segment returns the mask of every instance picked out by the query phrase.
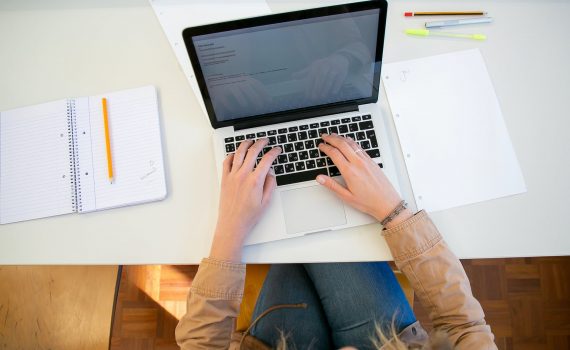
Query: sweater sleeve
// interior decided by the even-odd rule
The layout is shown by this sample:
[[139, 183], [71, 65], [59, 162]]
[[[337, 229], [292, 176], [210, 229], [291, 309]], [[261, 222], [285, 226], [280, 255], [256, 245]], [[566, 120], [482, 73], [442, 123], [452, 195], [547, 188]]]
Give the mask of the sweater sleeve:
[[396, 264], [409, 280], [421, 303], [426, 308], [433, 323], [434, 330], [444, 331], [457, 349], [496, 349], [493, 333], [485, 321], [483, 309], [472, 293], [468, 278], [458, 258], [452, 253], [426, 212], [422, 211], [411, 218], [390, 229], [383, 232], [385, 238], [394, 258]]
[[187, 311], [178, 324], [175, 332], [176, 340], [181, 349], [228, 349], [243, 295], [245, 276], [245, 264], [226, 262], [207, 258], [202, 260], [197, 273], [192, 283], [187, 301]]

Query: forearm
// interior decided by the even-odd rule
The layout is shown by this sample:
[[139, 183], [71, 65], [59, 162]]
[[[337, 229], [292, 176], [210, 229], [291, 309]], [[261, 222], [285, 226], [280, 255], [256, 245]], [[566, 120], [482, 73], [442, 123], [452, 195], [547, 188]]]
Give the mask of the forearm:
[[443, 240], [441, 235], [426, 213], [422, 211], [416, 215], [394, 225], [383, 233], [394, 257], [396, 264], [409, 280], [423, 306], [427, 309], [435, 328], [446, 332], [453, 343], [457, 346], [465, 347], [477, 344], [477, 348], [494, 348], [493, 335], [485, 322], [482, 307], [472, 294], [469, 281], [460, 262]]
[[239, 309], [243, 295], [245, 276], [245, 264], [233, 263], [209, 258], [203, 260], [193, 281], [187, 300], [187, 312], [180, 321], [176, 329], [176, 339], [179, 346], [183, 349], [227, 349], [230, 343], [231, 335], [234, 329], [235, 320], [239, 313]]

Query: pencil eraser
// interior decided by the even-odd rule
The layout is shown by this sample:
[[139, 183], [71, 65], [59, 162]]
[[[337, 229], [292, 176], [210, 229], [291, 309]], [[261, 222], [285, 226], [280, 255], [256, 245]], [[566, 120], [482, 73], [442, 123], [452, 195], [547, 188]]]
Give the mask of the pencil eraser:
[[411, 12], [406, 12], [405, 11], [404, 16], [409, 17], [413, 16], [413, 13]]

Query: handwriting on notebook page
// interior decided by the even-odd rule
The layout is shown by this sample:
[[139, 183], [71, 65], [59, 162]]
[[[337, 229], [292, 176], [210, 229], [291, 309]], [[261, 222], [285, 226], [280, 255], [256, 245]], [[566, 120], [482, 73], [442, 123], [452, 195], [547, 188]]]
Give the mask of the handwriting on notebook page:
[[151, 176], [157, 172], [157, 167], [155, 166], [155, 162], [152, 160], [150, 160], [149, 163], [149, 167], [145, 173], [140, 177], [140, 180], [143, 181]]

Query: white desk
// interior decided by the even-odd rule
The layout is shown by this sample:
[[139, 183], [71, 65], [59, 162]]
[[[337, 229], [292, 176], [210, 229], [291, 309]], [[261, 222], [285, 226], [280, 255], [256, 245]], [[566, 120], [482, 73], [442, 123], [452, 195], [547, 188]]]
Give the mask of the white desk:
[[[53, 5], [38, 0], [22, 2], [12, 1], [0, 3], [0, 110], [74, 96], [84, 96], [154, 83], [159, 90], [169, 196], [161, 202], [82, 215], [76, 214], [0, 226], [0, 264], [114, 264], [197, 263], [208, 253], [217, 210], [217, 183], [211, 141], [212, 130], [187, 82], [149, 5], [145, 0], [119, 1], [59, 1]], [[504, 257], [570, 254], [570, 133], [570, 69], [567, 62], [570, 50], [566, 27], [570, 3], [559, 1], [505, 1], [470, 2], [390, 2], [383, 61], [389, 62], [476, 47], [480, 48], [487, 63], [528, 188], [528, 193], [434, 213], [432, 217], [457, 255], [462, 258]], [[344, 231], [322, 234], [246, 248], [244, 257], [249, 262], [277, 262], [386, 260], [391, 258], [376, 224]], [[485, 9], [497, 20], [494, 24], [462, 28], [456, 31], [487, 33], [489, 38], [487, 42], [433, 38], [411, 38], [402, 34], [405, 27], [420, 27], [421, 19], [405, 19], [402, 14], [405, 10], [429, 10]], [[270, 1], [270, 6], [277, 11], [309, 7], [301, 2]], [[379, 105], [388, 120], [392, 117], [382, 94]]]

